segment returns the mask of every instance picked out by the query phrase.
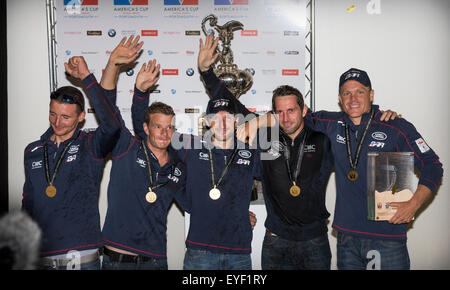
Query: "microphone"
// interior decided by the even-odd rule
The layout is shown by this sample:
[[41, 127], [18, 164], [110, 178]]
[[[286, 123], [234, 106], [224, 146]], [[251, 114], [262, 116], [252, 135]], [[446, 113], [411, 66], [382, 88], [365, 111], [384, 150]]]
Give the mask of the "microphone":
[[39, 256], [39, 252], [41, 240], [41, 231], [36, 222], [33, 221], [24, 211], [16, 210], [4, 215], [0, 220], [0, 269], [23, 270], [28, 270], [35, 269]]

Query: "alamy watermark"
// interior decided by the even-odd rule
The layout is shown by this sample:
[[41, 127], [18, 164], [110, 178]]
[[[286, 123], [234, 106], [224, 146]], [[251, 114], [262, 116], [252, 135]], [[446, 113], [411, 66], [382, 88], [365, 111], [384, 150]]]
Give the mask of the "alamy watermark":
[[[261, 158], [263, 160], [269, 160], [273, 159], [273, 155], [263, 152], [270, 149], [279, 150], [279, 148], [273, 148], [273, 140], [278, 141], [279, 139], [280, 129], [278, 123], [274, 126], [270, 128], [263, 126], [260, 128], [256, 128], [257, 124], [254, 120], [258, 116], [255, 114], [249, 114], [244, 116], [243, 114], [235, 114], [228, 128], [224, 128], [223, 125], [218, 125], [219, 130], [225, 129], [229, 135], [225, 138], [235, 138], [237, 126], [248, 122], [249, 131], [255, 132], [258, 129], [258, 131], [253, 141], [247, 145], [243, 142], [239, 142], [233, 143], [229, 149], [258, 149], [262, 151]], [[190, 135], [176, 134], [172, 136], [171, 144], [173, 148], [177, 150], [184, 149], [200, 149], [204, 148], [211, 149], [215, 147], [213, 140], [216, 136], [212, 127], [207, 127], [203, 135], [192, 139]], [[193, 128], [196, 121], [191, 115], [185, 114], [177, 114], [176, 119], [175, 127], [179, 128], [184, 127]], [[206, 120], [214, 121], [215, 114], [205, 115]], [[224, 122], [221, 120], [215, 120], [215, 122]]]

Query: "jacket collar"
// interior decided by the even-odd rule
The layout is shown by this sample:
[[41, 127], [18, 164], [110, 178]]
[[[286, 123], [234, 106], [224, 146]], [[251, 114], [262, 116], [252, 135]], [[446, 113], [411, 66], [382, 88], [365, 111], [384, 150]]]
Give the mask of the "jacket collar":
[[299, 140], [302, 140], [304, 135], [305, 133], [306, 135], [307, 130], [309, 130], [305, 123], [303, 128], [297, 136], [293, 140], [283, 131], [281, 127], [280, 128], [280, 136], [282, 140], [279, 141], [281, 141], [285, 140], [288, 144], [286, 145], [296, 144], [300, 142]]
[[[54, 143], [51, 139], [51, 137], [54, 133], [54, 131], [52, 127], [50, 126], [42, 136], [41, 134], [40, 140], [43, 142]], [[62, 144], [65, 144], [78, 137], [80, 132], [80, 129], [77, 127], [74, 132], [72, 136], [68, 139], [63, 142]]]

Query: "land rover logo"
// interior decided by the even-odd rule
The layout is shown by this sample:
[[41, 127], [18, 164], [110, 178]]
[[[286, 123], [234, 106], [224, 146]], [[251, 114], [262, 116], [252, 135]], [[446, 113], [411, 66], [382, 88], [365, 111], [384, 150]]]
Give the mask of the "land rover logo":
[[372, 138], [376, 140], [383, 141], [387, 139], [387, 135], [383, 132], [376, 132], [372, 133]]
[[250, 158], [251, 156], [251, 152], [247, 150], [240, 150], [238, 153], [240, 157], [245, 158]]

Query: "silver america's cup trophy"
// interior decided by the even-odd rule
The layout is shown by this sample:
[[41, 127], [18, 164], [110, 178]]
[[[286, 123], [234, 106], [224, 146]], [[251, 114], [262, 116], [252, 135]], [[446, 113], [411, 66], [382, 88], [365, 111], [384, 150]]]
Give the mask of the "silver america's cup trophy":
[[[241, 30], [245, 27], [240, 21], [231, 20], [222, 25], [217, 25], [217, 16], [210, 14], [203, 19], [201, 24], [203, 33], [208, 36], [211, 32], [215, 38], [216, 37], [215, 32], [217, 32], [219, 39], [219, 44], [216, 49], [219, 54], [217, 65], [213, 69], [214, 72], [219, 79], [223, 81], [230, 92], [237, 98], [246, 93], [251, 87], [253, 83], [252, 74], [249, 69], [239, 70], [238, 66], [234, 62], [233, 53], [231, 49], [231, 41], [233, 38], [234, 31]], [[254, 201], [258, 199], [258, 195], [262, 197], [262, 186], [260, 182], [255, 180], [253, 185], [252, 196], [251, 200]], [[201, 117], [199, 121], [199, 133], [203, 134], [203, 117]], [[207, 29], [205, 25], [209, 22], [211, 28]]]
[[[249, 69], [239, 70], [238, 66], [234, 62], [233, 53], [231, 49], [231, 41], [233, 38], [234, 31], [241, 30], [244, 28], [243, 24], [234, 20], [229, 21], [223, 25], [217, 25], [217, 16], [211, 14], [202, 19], [202, 29], [205, 35], [212, 33], [215, 38], [215, 30], [218, 34], [219, 39], [219, 44], [215, 51], [219, 53], [218, 64], [213, 69], [216, 76], [224, 82], [226, 86], [236, 98], [238, 98], [249, 90], [253, 84], [252, 75]], [[205, 25], [208, 21], [211, 29], [207, 29]]]

